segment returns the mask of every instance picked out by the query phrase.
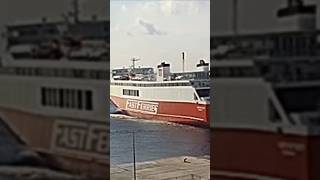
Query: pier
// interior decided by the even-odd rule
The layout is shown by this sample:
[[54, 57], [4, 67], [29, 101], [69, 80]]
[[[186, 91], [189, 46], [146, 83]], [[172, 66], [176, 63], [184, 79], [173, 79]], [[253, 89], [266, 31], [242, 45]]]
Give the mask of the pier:
[[[177, 157], [158, 160], [139, 163], [138, 162], [136, 166], [136, 170], [137, 180], [149, 180], [153, 179], [162, 180], [190, 180], [194, 179], [199, 180], [207, 180], [211, 178], [209, 178], [210, 170], [210, 161], [209, 157], [192, 157], [184, 156], [182, 157]], [[112, 180], [124, 180], [133, 179], [133, 164], [125, 164], [121, 165], [111, 165], [111, 172], [110, 170]]]

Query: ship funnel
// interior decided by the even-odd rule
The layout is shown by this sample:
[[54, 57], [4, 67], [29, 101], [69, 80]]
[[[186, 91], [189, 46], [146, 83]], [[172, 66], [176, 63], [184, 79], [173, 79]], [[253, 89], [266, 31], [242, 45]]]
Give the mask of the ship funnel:
[[185, 70], [185, 52], [182, 52], [182, 72], [186, 71]]
[[41, 20], [43, 24], [47, 23], [47, 17], [42, 17]]
[[164, 62], [161, 63], [161, 64], [157, 66], [158, 70], [157, 68], [157, 81], [164, 81], [169, 80], [171, 74], [170, 69], [170, 64], [168, 64]]
[[206, 63], [205, 60], [200, 60], [199, 64], [196, 65], [198, 71], [204, 72], [208, 72], [209, 70], [209, 63]]
[[98, 20], [98, 16], [95, 14], [93, 15], [91, 16], [93, 17], [91, 17], [93, 21], [97, 21]]

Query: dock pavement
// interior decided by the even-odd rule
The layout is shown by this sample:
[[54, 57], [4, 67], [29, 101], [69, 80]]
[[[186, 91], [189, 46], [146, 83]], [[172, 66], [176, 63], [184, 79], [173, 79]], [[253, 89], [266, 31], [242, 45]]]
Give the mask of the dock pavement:
[[[210, 161], [209, 157], [197, 157], [183, 156], [181, 157], [177, 157], [146, 162], [138, 163], [136, 165], [136, 174], [137, 180], [194, 180], [192, 179], [199, 180], [208, 180], [210, 172]], [[121, 165], [111, 165], [111, 180], [128, 180], [133, 179], [133, 164], [125, 164]]]

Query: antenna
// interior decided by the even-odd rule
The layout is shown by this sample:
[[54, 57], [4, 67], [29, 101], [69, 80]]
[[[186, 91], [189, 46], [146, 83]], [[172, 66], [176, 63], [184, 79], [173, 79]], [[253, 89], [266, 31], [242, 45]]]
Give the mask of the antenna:
[[74, 22], [77, 23], [79, 22], [79, 0], [73, 0], [72, 3], [73, 10], [73, 14]]
[[233, 30], [235, 37], [238, 33], [238, 19], [237, 14], [238, 16], [238, 0], [233, 0]]
[[186, 71], [185, 70], [184, 68], [185, 64], [185, 52], [182, 52], [182, 72]]

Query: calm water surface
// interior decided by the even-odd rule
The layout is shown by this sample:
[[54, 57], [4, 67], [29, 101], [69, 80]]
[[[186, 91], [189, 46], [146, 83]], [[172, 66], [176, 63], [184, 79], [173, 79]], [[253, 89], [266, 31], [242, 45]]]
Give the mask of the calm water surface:
[[[117, 164], [132, 163], [132, 132], [134, 131], [136, 135], [136, 158], [137, 162], [147, 161], [179, 156], [202, 156], [209, 155], [210, 148], [209, 129], [198, 128], [194, 127], [161, 123], [156, 123], [141, 121], [137, 119], [111, 117], [110, 129], [111, 149], [110, 155], [112, 164]], [[115, 110], [112, 106], [111, 111]]]

